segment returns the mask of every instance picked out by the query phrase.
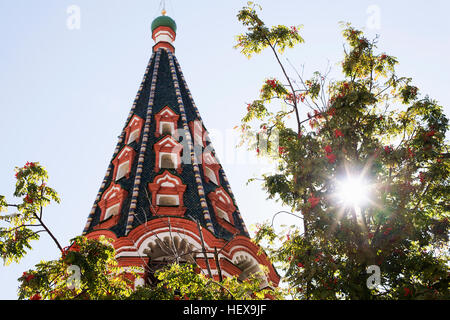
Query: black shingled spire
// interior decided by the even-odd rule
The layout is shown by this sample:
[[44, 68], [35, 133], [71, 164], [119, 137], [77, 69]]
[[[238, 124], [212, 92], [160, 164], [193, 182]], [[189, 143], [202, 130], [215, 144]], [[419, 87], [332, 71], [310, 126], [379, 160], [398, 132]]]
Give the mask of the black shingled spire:
[[[219, 173], [219, 186], [205, 179], [202, 166], [193, 150], [193, 133], [189, 125], [192, 121], [202, 121], [198, 110], [193, 100], [184, 78], [179, 64], [172, 52], [160, 47], [152, 56], [146, 70], [144, 77], [132, 108], [128, 117], [114, 153], [113, 160], [126, 145], [125, 130], [134, 114], [145, 120], [139, 141], [132, 142], [129, 146], [135, 151], [135, 155], [129, 176], [119, 179], [116, 183], [127, 192], [127, 196], [123, 202], [118, 223], [107, 228], [119, 237], [125, 236], [134, 228], [147, 221], [158, 218], [150, 209], [152, 205], [147, 185], [166, 169], [154, 172], [156, 155], [153, 146], [163, 138], [155, 136], [156, 128], [155, 116], [167, 105], [180, 116], [177, 124], [179, 129], [184, 129], [185, 135], [178, 139], [183, 146], [183, 152], [191, 153], [191, 161], [181, 164], [182, 170], [180, 174], [173, 169], [168, 170], [173, 174], [179, 177], [186, 186], [186, 190], [183, 196], [183, 201], [186, 208], [185, 218], [197, 221], [214, 233], [216, 237], [227, 239], [232, 238], [232, 233], [221, 226], [218, 222], [213, 205], [207, 195], [222, 186], [230, 196], [236, 209], [233, 215], [235, 228], [243, 235], [248, 237], [248, 233], [234, 199], [229, 183], [221, 166]], [[111, 161], [84, 230], [84, 235], [100, 225], [101, 209], [98, 204], [104, 192], [114, 183], [113, 179], [114, 165]], [[216, 158], [211, 143], [208, 138], [206, 144]]]

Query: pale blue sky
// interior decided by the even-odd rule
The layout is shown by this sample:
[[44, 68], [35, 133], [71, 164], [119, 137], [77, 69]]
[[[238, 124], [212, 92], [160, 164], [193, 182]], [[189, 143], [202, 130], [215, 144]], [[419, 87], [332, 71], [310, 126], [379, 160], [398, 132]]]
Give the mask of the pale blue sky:
[[[81, 233], [133, 101], [151, 52], [152, 44], [150, 26], [152, 20], [159, 15], [159, 0], [40, 0], [0, 0], [0, 153], [0, 193], [11, 199], [15, 181], [13, 169], [29, 161], [38, 161], [47, 168], [51, 176], [50, 183], [61, 195], [63, 203], [47, 208], [44, 217], [64, 246], [73, 237]], [[261, 165], [237, 162], [237, 152], [243, 159], [251, 159], [244, 151], [223, 146], [233, 146], [233, 140], [226, 136], [244, 114], [246, 104], [256, 97], [264, 77], [280, 76], [279, 69], [268, 52], [249, 60], [233, 49], [235, 35], [244, 30], [237, 21], [236, 14], [247, 1], [167, 0], [167, 12], [177, 23], [176, 55], [225, 169], [247, 226], [267, 219], [281, 207], [272, 201], [265, 201], [266, 196], [257, 184], [245, 185], [246, 180], [263, 169]], [[348, 21], [359, 27], [366, 27], [369, 16], [367, 9], [374, 4], [380, 11], [380, 29], [367, 29], [370, 35], [380, 34], [379, 49], [399, 58], [399, 74], [413, 77], [417, 86], [444, 105], [450, 106], [449, 73], [450, 26], [449, 19], [450, 5], [448, 1], [341, 1], [259, 0], [263, 8], [262, 17], [268, 24], [305, 25], [302, 34], [306, 43], [284, 54], [297, 66], [305, 64], [305, 76], [318, 69], [323, 71], [329, 60], [333, 67], [342, 56], [342, 41], [338, 21]], [[57, 247], [44, 235], [20, 265], [0, 266], [0, 299], [16, 299], [17, 277], [42, 259], [58, 258]], [[67, 28], [67, 7], [77, 5], [81, 10], [81, 29], [72, 31]]]

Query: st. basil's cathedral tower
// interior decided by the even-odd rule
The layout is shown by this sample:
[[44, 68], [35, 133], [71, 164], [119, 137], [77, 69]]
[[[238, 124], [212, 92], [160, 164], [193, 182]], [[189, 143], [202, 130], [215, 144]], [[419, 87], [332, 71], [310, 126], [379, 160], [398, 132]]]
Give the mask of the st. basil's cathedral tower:
[[261, 269], [261, 264], [269, 270], [264, 285], [277, 286], [280, 278], [265, 254], [251, 240], [224, 171], [214, 151], [198, 109], [193, 100], [175, 54], [176, 22], [164, 14], [155, 19], [152, 24], [153, 51], [138, 91], [97, 196], [87, 221], [83, 234], [89, 238], [105, 237], [113, 240], [120, 266], [126, 268], [132, 266], [141, 267], [146, 281], [152, 281], [152, 273], [163, 265], [174, 261], [196, 263], [205, 274], [217, 279], [229, 276], [237, 276], [242, 280]]

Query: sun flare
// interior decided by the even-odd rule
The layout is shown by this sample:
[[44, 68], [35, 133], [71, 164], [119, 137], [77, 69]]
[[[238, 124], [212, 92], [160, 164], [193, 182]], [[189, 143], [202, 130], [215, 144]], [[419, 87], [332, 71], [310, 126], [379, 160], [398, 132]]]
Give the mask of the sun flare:
[[339, 186], [338, 199], [343, 202], [347, 206], [360, 206], [366, 203], [369, 199], [368, 184], [360, 178], [348, 177], [344, 180], [338, 182]]

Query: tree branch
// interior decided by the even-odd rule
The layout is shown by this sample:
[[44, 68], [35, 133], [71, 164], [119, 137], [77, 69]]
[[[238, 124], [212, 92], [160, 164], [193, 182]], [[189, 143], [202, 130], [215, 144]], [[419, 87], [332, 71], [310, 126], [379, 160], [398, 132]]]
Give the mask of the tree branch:
[[61, 252], [63, 252], [63, 248], [62, 247], [56, 238], [46, 225], [45, 225], [40, 217], [35, 213], [32, 214], [37, 218], [37, 219], [45, 230], [50, 236], [53, 240]]
[[290, 89], [291, 87], [291, 92], [293, 96], [293, 100], [296, 117], [297, 121], [298, 129], [298, 133], [302, 132], [301, 131], [300, 119], [297, 105], [296, 98], [295, 90], [287, 73], [284, 67], [279, 58], [274, 46], [273, 47], [269, 39], [268, 39], [266, 35], [265, 38], [267, 42], [272, 50], [281, 68], [283, 73], [289, 84]]

